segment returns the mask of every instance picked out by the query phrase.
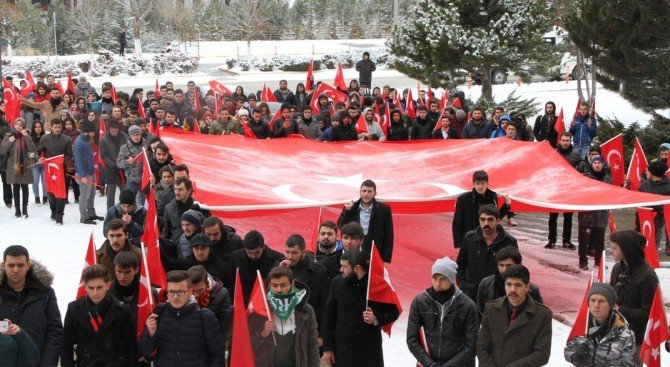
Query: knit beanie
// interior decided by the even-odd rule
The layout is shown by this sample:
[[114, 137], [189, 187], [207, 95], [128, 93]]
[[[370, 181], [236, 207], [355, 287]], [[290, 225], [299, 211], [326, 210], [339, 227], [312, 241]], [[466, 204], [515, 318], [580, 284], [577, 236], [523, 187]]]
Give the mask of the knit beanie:
[[603, 295], [607, 300], [611, 308], [616, 304], [617, 300], [617, 296], [616, 292], [612, 286], [608, 284], [596, 282], [591, 284], [591, 286], [588, 295], [589, 298], [595, 294]]
[[602, 156], [599, 155], [594, 157], [591, 160], [591, 164], [592, 164], [597, 161], [599, 161], [601, 164], [606, 165], [606, 161], [605, 160]]
[[456, 276], [457, 268], [458, 267], [457, 263], [452, 260], [448, 257], [444, 257], [435, 261], [434, 265], [432, 267], [432, 275], [437, 274], [443, 275], [453, 284], [455, 280]]
[[136, 125], [133, 125], [128, 128], [128, 132], [130, 136], [135, 135], [141, 135], [141, 129], [140, 127]]
[[660, 160], [655, 160], [651, 162], [650, 162], [648, 166], [648, 169], [650, 173], [654, 176], [659, 177], [663, 177], [668, 169], [667, 164], [663, 162]]
[[190, 241], [190, 245], [191, 247], [200, 246], [213, 246], [213, 244], [211, 240], [210, 240], [208, 236], [202, 233], [198, 233], [193, 236]]
[[197, 227], [201, 227], [204, 220], [204, 217], [202, 213], [198, 211], [191, 209], [185, 212], [181, 217], [181, 221], [186, 221], [193, 224]]
[[122, 190], [119, 197], [120, 204], [124, 204], [133, 205], [135, 204], [135, 195], [129, 190]]

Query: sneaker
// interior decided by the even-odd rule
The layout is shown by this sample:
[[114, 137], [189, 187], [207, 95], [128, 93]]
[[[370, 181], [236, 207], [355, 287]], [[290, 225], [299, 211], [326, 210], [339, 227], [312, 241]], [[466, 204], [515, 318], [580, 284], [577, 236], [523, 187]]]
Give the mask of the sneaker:
[[584, 263], [581, 263], [579, 266], [580, 269], [586, 271], [589, 269], [588, 264]]
[[563, 247], [570, 250], [575, 250], [576, 248], [576, 246], [570, 242], [568, 241], [563, 243]]
[[90, 219], [80, 220], [80, 223], [84, 224], [93, 225], [97, 225], [97, 222], [96, 222], [89, 218]]
[[508, 218], [508, 222], [507, 220], [508, 225], [512, 226], [513, 227], [517, 226], [519, 224], [513, 219], [515, 218]]
[[48, 197], [42, 197], [42, 202], [44, 205], [48, 204]]
[[550, 241], [543, 247], [546, 249], [552, 249], [556, 247], [556, 241], [552, 241], [554, 240]]
[[37, 205], [41, 205], [40, 197], [35, 197], [35, 204]]
[[104, 219], [105, 218], [96, 215], [94, 216], [89, 217], [90, 221], [91, 220], [103, 221]]

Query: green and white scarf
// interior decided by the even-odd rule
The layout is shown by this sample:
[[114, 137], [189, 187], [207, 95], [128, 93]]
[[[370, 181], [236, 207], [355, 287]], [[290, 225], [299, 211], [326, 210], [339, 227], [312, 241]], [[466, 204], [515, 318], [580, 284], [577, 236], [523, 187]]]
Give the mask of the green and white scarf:
[[270, 290], [267, 295], [267, 298], [270, 305], [277, 317], [282, 320], [287, 320], [293, 312], [295, 308], [305, 296], [306, 292], [304, 289], [299, 290], [294, 286], [288, 294], [278, 294]]

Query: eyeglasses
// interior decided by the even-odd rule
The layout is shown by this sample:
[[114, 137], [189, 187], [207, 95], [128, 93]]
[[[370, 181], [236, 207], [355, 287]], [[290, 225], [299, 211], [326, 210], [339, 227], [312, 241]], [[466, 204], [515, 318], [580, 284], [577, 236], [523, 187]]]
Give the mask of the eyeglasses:
[[181, 290], [177, 291], [169, 290], [166, 292], [168, 297], [173, 296], [181, 297], [182, 296], [187, 293], [187, 291]]

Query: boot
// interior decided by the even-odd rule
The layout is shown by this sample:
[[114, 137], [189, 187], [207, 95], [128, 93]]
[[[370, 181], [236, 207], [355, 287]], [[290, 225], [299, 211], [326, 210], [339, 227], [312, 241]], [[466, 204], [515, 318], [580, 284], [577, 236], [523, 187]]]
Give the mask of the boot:
[[41, 197], [35, 197], [35, 202], [37, 205], [41, 205], [40, 198]]
[[42, 197], [42, 202], [44, 205], [48, 204], [48, 197]]
[[57, 226], [58, 225], [63, 225], [63, 216], [61, 215], [57, 215], [55, 221]]
[[21, 212], [18, 206], [15, 206], [15, 216], [16, 218], [20, 218], [21, 216]]
[[22, 214], [25, 219], [29, 218], [28, 217], [27, 208], [27, 206], [23, 206], [22, 209]]

